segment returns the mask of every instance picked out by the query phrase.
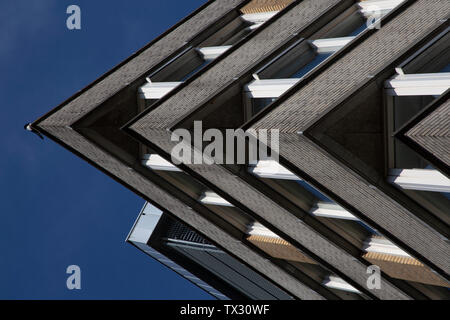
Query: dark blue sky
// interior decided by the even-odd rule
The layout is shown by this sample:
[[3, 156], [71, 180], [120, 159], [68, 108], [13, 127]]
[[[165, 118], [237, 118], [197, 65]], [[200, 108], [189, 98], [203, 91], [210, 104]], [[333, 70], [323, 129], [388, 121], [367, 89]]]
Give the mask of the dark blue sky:
[[[94, 0], [0, 0], [0, 63], [1, 141], [0, 174], [1, 213], [0, 232], [0, 299], [209, 299], [209, 295], [145, 255], [124, 241], [144, 201], [93, 167], [48, 139], [43, 141], [23, 129], [24, 123], [33, 121], [109, 70], [201, 5], [206, 0], [136, 0], [130, 1]], [[72, 4], [80, 5], [82, 15], [82, 31], [69, 31], [66, 27], [66, 7]], [[82, 289], [70, 291], [66, 288], [66, 267], [72, 264], [80, 265], [82, 272]]]

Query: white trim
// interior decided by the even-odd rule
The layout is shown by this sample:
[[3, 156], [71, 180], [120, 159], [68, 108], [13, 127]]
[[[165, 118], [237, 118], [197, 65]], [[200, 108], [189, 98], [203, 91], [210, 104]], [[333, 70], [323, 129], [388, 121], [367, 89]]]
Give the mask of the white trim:
[[369, 238], [364, 242], [364, 246], [363, 249], [367, 252], [381, 253], [385, 254], [398, 256], [405, 257], [411, 257], [410, 255], [391, 242], [387, 239], [383, 238]]
[[252, 23], [257, 24], [261, 24], [265, 22], [277, 14], [280, 11], [268, 11], [270, 12], [253, 13], [249, 14], [245, 14], [241, 15], [241, 18], [246, 21]]
[[323, 285], [324, 285], [329, 288], [336, 289], [349, 292], [356, 293], [360, 294], [361, 292], [352, 286], [341, 278], [334, 276], [330, 275], [323, 281]]
[[297, 78], [291, 78], [289, 79], [274, 79], [254, 80], [248, 84], [244, 86], [244, 92], [251, 98], [276, 98], [280, 96], [285, 92], [295, 85], [301, 79]]
[[273, 232], [272, 231], [261, 224], [257, 222], [254, 222], [249, 225], [247, 230], [247, 234], [251, 236], [263, 236], [272, 238], [276, 238], [281, 239], [278, 235]]
[[257, 24], [253, 24], [250, 26], [246, 28], [246, 29], [251, 31], [256, 29], [260, 27], [262, 24], [263, 26], [263, 23], [259, 23]]
[[338, 219], [357, 221], [361, 221], [359, 219], [343, 208], [337, 204], [324, 202], [319, 202], [310, 210], [310, 214], [319, 217]]
[[210, 191], [206, 191], [200, 198], [199, 200], [203, 203], [206, 204], [224, 206], [233, 207], [233, 205], [220, 196], [214, 192]]
[[286, 180], [301, 180], [300, 178], [274, 160], [259, 160], [256, 165], [249, 165], [249, 172], [261, 178], [285, 179]]
[[195, 49], [197, 50], [204, 60], [213, 60], [215, 59], [222, 54], [232, 47], [231, 45], [227, 46], [218, 46], [206, 47]]
[[377, 11], [377, 10], [381, 12], [382, 13], [388, 12], [390, 11], [405, 1], [403, 0], [365, 0], [367, 1], [362, 1], [357, 4], [361, 9], [360, 11], [365, 15], [368, 15], [373, 13]]
[[450, 88], [450, 73], [430, 73], [428, 74], [413, 74], [397, 75], [385, 82], [385, 87], [387, 90], [387, 94], [395, 96], [411, 96], [434, 95], [440, 95]]
[[404, 189], [417, 190], [422, 191], [445, 192], [450, 192], [450, 180], [444, 175], [437, 170], [427, 169], [389, 169], [388, 181], [397, 185]]
[[130, 241], [136, 243], [146, 244], [154, 230], [160, 219], [162, 215], [162, 211], [154, 207], [150, 204], [147, 201], [144, 205], [127, 237], [127, 241]]
[[182, 170], [177, 167], [170, 162], [166, 160], [159, 155], [155, 154], [145, 154], [142, 159], [141, 163], [145, 166], [150, 168], [153, 170], [168, 171], [181, 172]]
[[341, 37], [337, 38], [321, 39], [315, 40], [310, 42], [313, 46], [317, 48], [317, 52], [320, 53], [333, 53], [339, 50], [350, 42], [356, 37], [352, 36], [349, 36], [351, 37]]
[[150, 82], [152, 83], [147, 83], [141, 86], [138, 91], [139, 98], [148, 99], [160, 99], [178, 86], [183, 82]]

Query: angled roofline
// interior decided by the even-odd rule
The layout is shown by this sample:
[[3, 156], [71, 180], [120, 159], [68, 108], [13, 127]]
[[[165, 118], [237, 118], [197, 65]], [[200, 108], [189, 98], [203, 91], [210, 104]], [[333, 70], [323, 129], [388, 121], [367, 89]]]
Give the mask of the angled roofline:
[[[100, 166], [95, 164], [94, 161], [89, 160], [88, 158], [83, 156], [78, 152], [71, 147], [69, 147], [63, 142], [49, 132], [45, 132], [46, 135], [53, 137], [52, 139], [53, 139], [59, 143], [66, 146], [66, 148], [72, 151], [73, 152], [86, 160], [88, 159], [89, 162], [102, 171], [113, 177], [114, 179], [124, 185], [127, 185], [127, 183], [118, 179], [114, 178], [113, 174], [109, 174], [105, 169], [100, 168]], [[79, 95], [74, 95], [74, 96], [68, 99], [67, 101], [69, 102], [76, 98]], [[92, 84], [90, 85], [94, 86], [100, 81], [104, 79], [104, 78], [100, 79], [99, 79]], [[93, 142], [86, 137], [82, 137], [85, 139], [91, 143]], [[126, 60], [127, 62], [131, 61], [133, 56]], [[36, 121], [33, 125], [36, 123], [37, 127], [39, 125], [38, 121]], [[57, 112], [56, 108], [50, 112]], [[130, 186], [127, 187], [133, 190], [134, 190], [134, 188]], [[138, 81], [139, 77], [132, 82]], [[50, 116], [47, 114], [43, 116], [45, 117]], [[102, 77], [106, 77], [109, 73], [105, 75]], [[210, 2], [206, 4], [210, 4], [212, 2]], [[200, 77], [200, 74], [196, 75]], [[38, 119], [39, 121], [42, 117]], [[137, 190], [135, 192], [139, 194], [139, 192], [136, 192]], [[416, 0], [411, 0], [414, 1], [418, 1]], [[249, 36], [249, 38], [247, 40], [251, 38]], [[118, 68], [120, 67], [116, 67], [116, 69]], [[80, 94], [83, 93], [82, 91]], [[255, 35], [255, 33], [252, 34]], [[145, 195], [144, 198], [146, 198]], [[237, 45], [236, 48], [238, 47]], [[116, 157], [111, 157], [114, 158]]]
[[[143, 137], [139, 138], [140, 134], [136, 132], [135, 134], [132, 133], [133, 129], [124, 127], [122, 128], [125, 130], [134, 137], [150, 146], [154, 147], [154, 144], [149, 141], [145, 138]], [[210, 186], [215, 192], [222, 195], [225, 194], [224, 191], [220, 191], [217, 187], [214, 187], [210, 182], [208, 185], [207, 181], [205, 184]], [[223, 196], [229, 200], [230, 198], [230, 202], [235, 203], [238, 201], [236, 200], [231, 200], [231, 197], [227, 196]], [[190, 174], [198, 179], [198, 178], [199, 177], [195, 175], [194, 176], [193, 171], [186, 170]], [[343, 274], [341, 273], [343, 272], [338, 269], [337, 269], [332, 266], [331, 269], [335, 270], [339, 273]], [[294, 241], [294, 243], [298, 246], [302, 247], [298, 242]], [[367, 290], [360, 285], [357, 286], [362, 287], [362, 291], [363, 291]], [[338, 249], [343, 251], [343, 249], [338, 246], [336, 246]], [[393, 286], [390, 288], [394, 291]], [[373, 294], [369, 293], [370, 297]], [[160, 130], [164, 131], [161, 127]], [[161, 110], [162, 113], [165, 110]], [[354, 282], [354, 281], [350, 279], [350, 281]], [[168, 103], [170, 102], [165, 101]], [[199, 179], [200, 180], [202, 181], [202, 179]], [[160, 106], [159, 103], [158, 106]], [[325, 264], [327, 264], [326, 261]], [[346, 277], [345, 274], [344, 277]], [[166, 152], [162, 153], [163, 154]]]
[[[404, 3], [395, 10], [391, 14], [386, 17], [388, 18], [384, 20], [384, 23], [391, 20], [395, 17], [401, 12], [417, 1], [418, 0], [411, 0], [407, 2]], [[354, 46], [357, 42], [358, 44], [365, 38], [362, 36], [368, 37], [369, 34], [371, 34], [370, 30], [360, 36], [353, 44]], [[408, 246], [407, 246], [411, 251], [415, 252], [415, 250]], [[370, 220], [364, 214], [365, 220]], [[434, 25], [432, 30], [428, 30], [431, 31], [433, 30], [437, 27]], [[410, 43], [410, 46], [414, 46], [416, 44], [412, 45]], [[349, 46], [350, 48], [354, 48], [350, 45]], [[396, 237], [395, 237], [399, 243], [400, 242]], [[371, 32], [377, 32], [377, 30], [373, 31]], [[214, 190], [215, 192], [221, 194], [215, 190]], [[137, 137], [137, 134], [133, 136]], [[407, 210], [403, 208], [403, 211]], [[356, 41], [359, 39], [361, 41]], [[131, 129], [130, 131], [128, 131], [130, 134]], [[145, 139], [147, 142], [148, 143], [147, 139]], [[347, 50], [351, 50], [349, 49], [347, 48]], [[430, 265], [434, 266], [433, 264]], [[346, 52], [346, 50], [343, 51]], [[227, 198], [227, 196], [224, 197]], [[425, 37], [427, 36], [422, 36]]]
[[[98, 78], [65, 100], [48, 112], [38, 118], [32, 123], [32, 127], [36, 127], [39, 123], [65, 106], [65, 105], [84, 93], [97, 84], [103, 80], [108, 76], [117, 71], [121, 67], [138, 56], [144, 51], [149, 48], [155, 43], [164, 37], [197, 14], [210, 5], [214, 2], [219, 0], [207, 0], [206, 2], [174, 25], [170, 27], [164, 32], [160, 35], [155, 38], [143, 47], [103, 74]], [[244, 5], [252, 0], [243, 0], [245, 1]]]
[[[163, 189], [154, 181], [148, 180], [147, 189], [155, 189], [157, 194], [154, 197], [152, 193], [146, 194], [136, 188], [144, 188], [133, 183], [133, 178], [143, 177], [140, 173], [134, 170], [123, 161], [118, 159], [109, 152], [75, 130], [70, 126], [65, 126], [60, 124], [55, 126], [50, 125], [41, 127], [37, 124], [38, 127], [42, 133], [89, 163], [158, 208], [177, 218], [184, 217], [191, 228], [200, 234], [209, 239], [220, 248], [246, 265], [253, 270], [273, 283], [278, 283], [277, 285], [290, 294], [297, 297], [302, 297], [306, 299], [324, 299], [322, 295], [312, 289], [296, 276], [293, 275], [284, 270], [277, 264], [273, 262], [265, 263], [263, 268], [264, 259], [259, 251], [256, 251], [253, 247], [243, 243], [236, 244], [231, 240], [234, 236], [227, 232], [222, 230], [202, 215], [198, 213], [192, 215], [193, 210], [188, 216], [196, 216], [191, 219], [186, 217], [186, 212], [193, 209], [183, 203], [174, 213], [163, 206], [167, 205], [170, 209], [171, 204], [164, 204], [167, 198], [171, 198], [174, 203], [181, 202], [181, 200], [170, 195], [167, 190]], [[119, 163], [118, 167], [113, 169], [108, 165], [100, 166], [99, 162], [93, 159], [107, 154], [109, 159]], [[238, 256], [246, 249], [248, 253], [248, 257], [252, 257], [258, 256], [258, 261], [255, 262], [255, 267], [243, 258]], [[216, 229], [213, 238], [221, 239], [224, 238], [228, 239], [227, 243], [222, 246], [205, 233]], [[40, 121], [47, 119], [65, 107], [62, 103], [57, 109], [40, 118]], [[73, 142], [67, 137], [66, 133], [72, 135], [79, 135], [82, 141]], [[90, 90], [86, 90], [71, 97], [67, 100], [68, 104], [85, 93]], [[123, 176], [123, 171], [127, 169], [130, 170], [130, 181], [118, 177]], [[92, 89], [102, 81], [98, 80], [89, 88]], [[206, 229], [205, 232], [197, 230], [199, 225]], [[86, 148], [90, 149], [90, 153], [82, 154]], [[220, 1], [212, 1], [208, 4], [214, 3], [220, 3]], [[274, 275], [275, 279], [270, 278], [268, 274]], [[160, 198], [156, 201], [149, 197]], [[134, 60], [130, 58], [125, 61], [129, 62]], [[266, 269], [266, 273], [258, 269]], [[84, 114], [89, 113], [88, 111], [83, 110]], [[158, 204], [158, 200], [165, 205]], [[113, 173], [116, 168], [118, 173]], [[243, 0], [246, 4], [248, 0]]]

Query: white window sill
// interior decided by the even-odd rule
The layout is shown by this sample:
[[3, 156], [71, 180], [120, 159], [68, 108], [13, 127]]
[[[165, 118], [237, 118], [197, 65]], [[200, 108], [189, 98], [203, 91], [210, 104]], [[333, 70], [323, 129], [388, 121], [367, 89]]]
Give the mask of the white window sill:
[[413, 74], [397, 75], [391, 79], [385, 82], [385, 87], [387, 91], [387, 94], [394, 96], [413, 96], [434, 95], [432, 96], [440, 95], [450, 88], [450, 73], [432, 73], [430, 74]]
[[447, 177], [436, 170], [424, 169], [392, 169], [389, 171], [388, 182], [395, 184], [404, 189], [423, 191], [444, 192], [450, 192], [450, 181]]
[[182, 83], [183, 82], [154, 82], [150, 83], [147, 83], [140, 87], [138, 91], [139, 98], [146, 99], [160, 99], [163, 97]]

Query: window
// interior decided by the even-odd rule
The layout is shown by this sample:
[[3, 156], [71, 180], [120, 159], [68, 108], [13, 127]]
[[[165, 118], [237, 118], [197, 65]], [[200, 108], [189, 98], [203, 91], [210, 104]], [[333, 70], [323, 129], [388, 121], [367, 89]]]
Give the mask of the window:
[[198, 45], [191, 45], [161, 67], [146, 77], [147, 83], [140, 87], [138, 93], [139, 102], [141, 109], [147, 107], [155, 102], [155, 100], [160, 99], [188, 79], [204, 68], [215, 59], [229, 49], [236, 43], [258, 28], [269, 19], [279, 12], [276, 11], [259, 13], [242, 14], [231, 21], [217, 31], [210, 35], [205, 39], [199, 41]]
[[391, 1], [386, 0], [382, 1], [368, 1], [360, 2], [351, 7], [330, 22], [309, 39], [301, 39], [293, 44], [272, 60], [252, 75], [255, 79], [244, 87], [244, 92], [246, 96], [246, 101], [247, 117], [249, 118], [262, 110], [293, 86], [304, 77], [351, 41], [368, 27], [368, 18], [372, 20], [372, 17], [380, 18], [402, 2], [402, 0]]
[[[294, 275], [300, 270], [302, 274], [306, 274], [316, 282], [318, 286], [322, 285], [326, 287], [341, 290], [341, 288], [335, 288], [327, 284], [326, 280], [328, 276], [332, 276], [341, 279], [311, 258], [296, 248], [272, 231], [256, 220], [215, 193], [211, 191], [175, 166], [171, 163], [154, 153], [144, 155], [142, 160], [142, 164], [164, 178], [175, 186], [183, 190], [189, 189], [188, 194], [201, 203], [242, 233], [239, 237], [250, 243], [255, 247], [274, 258], [273, 261], [281, 261], [280, 266], [290, 273]], [[354, 291], [355, 294], [360, 295], [360, 291]], [[338, 296], [342, 293], [336, 292]]]
[[407, 195], [414, 199], [419, 200], [424, 207], [446, 223], [450, 221], [448, 214], [450, 203], [448, 195], [450, 191], [450, 180], [434, 168], [430, 163], [414, 150], [394, 136], [398, 131], [440, 95], [450, 88], [450, 75], [449, 71], [450, 51], [450, 27], [441, 33], [406, 60], [395, 69], [397, 74], [385, 82], [385, 94], [387, 121], [388, 153], [388, 170], [387, 180], [399, 188]]

